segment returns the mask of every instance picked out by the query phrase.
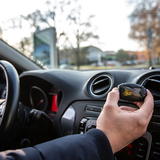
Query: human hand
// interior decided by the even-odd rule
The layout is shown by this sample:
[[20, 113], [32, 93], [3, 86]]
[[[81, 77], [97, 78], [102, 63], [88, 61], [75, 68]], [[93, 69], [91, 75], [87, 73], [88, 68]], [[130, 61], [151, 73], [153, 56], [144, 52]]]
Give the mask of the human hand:
[[145, 102], [135, 102], [135, 104], [141, 109], [136, 110], [136, 109], [124, 106], [122, 106], [118, 107], [117, 102], [118, 104], [119, 96], [119, 90], [115, 87], [108, 95], [106, 102], [104, 105], [103, 109], [97, 121], [97, 129], [103, 131], [109, 140], [112, 148], [113, 153], [115, 153], [129, 144], [133, 141], [138, 138], [144, 134], [147, 128], [149, 122], [152, 116], [154, 103], [153, 97], [149, 90], [147, 90], [147, 95], [144, 101]]

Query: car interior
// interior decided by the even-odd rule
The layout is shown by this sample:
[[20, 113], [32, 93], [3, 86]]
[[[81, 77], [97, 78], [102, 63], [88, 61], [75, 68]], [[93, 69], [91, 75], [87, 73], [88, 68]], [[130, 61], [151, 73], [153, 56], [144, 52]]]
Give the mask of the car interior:
[[[58, 69], [42, 69], [10, 46], [2, 41], [0, 41], [0, 94], [1, 98], [0, 113], [0, 140], [1, 144], [0, 149], [2, 151], [10, 149], [14, 149], [28, 147], [64, 136], [75, 134], [83, 134], [89, 130], [96, 127], [96, 121], [106, 100], [107, 95], [112, 89], [122, 83], [130, 83], [139, 84], [150, 90], [154, 98], [154, 112], [146, 133], [123, 149], [115, 154], [115, 159], [120, 160], [145, 160], [152, 159], [156, 160], [160, 159], [160, 107], [160, 70], [156, 69], [124, 69], [81, 71]], [[126, 100], [119, 100], [119, 105], [125, 105], [129, 107], [137, 107], [136, 105]]]

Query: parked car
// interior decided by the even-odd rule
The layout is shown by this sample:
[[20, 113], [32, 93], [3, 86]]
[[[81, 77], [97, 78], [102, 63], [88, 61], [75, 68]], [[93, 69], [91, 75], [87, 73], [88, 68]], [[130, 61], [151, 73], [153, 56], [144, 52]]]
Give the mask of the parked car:
[[94, 62], [96, 63], [92, 63], [91, 66], [96, 67], [100, 66], [104, 66], [104, 63], [102, 62]]
[[69, 69], [73, 70], [74, 68], [74, 66], [67, 64], [63, 64], [58, 67], [61, 69]]
[[134, 64], [132, 62], [128, 60], [129, 61], [126, 61], [122, 62], [122, 66], [130, 66]]

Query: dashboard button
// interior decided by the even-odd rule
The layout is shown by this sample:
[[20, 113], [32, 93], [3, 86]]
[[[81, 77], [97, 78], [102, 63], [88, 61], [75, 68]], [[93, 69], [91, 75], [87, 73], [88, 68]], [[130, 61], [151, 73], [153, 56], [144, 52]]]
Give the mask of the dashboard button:
[[84, 134], [84, 132], [82, 131], [80, 131], [80, 134]]
[[88, 119], [84, 118], [79, 122], [82, 124], [86, 123], [88, 121], [86, 120]]
[[158, 141], [155, 142], [155, 147], [160, 148], [160, 142]]
[[144, 159], [144, 156], [139, 154], [135, 155], [140, 159], [144, 160], [142, 159]]
[[159, 158], [160, 158], [160, 153], [156, 151], [153, 151], [153, 156]]
[[101, 110], [101, 107], [89, 105], [87, 105], [85, 109], [87, 111], [99, 112], [100, 114]]
[[80, 134], [84, 134], [84, 130], [87, 122], [89, 120], [87, 118], [83, 118], [80, 122], [79, 128], [79, 132]]
[[139, 146], [144, 147], [145, 147], [145, 143], [141, 143], [140, 141]]
[[97, 128], [96, 127], [95, 125], [88, 125], [86, 129], [86, 131], [87, 131], [93, 128]]
[[80, 127], [85, 127], [87, 120], [88, 119], [84, 118], [80, 121]]

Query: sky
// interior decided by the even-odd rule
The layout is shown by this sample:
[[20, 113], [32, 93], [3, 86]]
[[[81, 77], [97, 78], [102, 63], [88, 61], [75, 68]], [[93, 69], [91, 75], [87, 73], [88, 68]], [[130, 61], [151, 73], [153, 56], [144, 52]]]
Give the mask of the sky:
[[[82, 46], [89, 45], [97, 46], [98, 47], [104, 51], [109, 51], [110, 50], [117, 51], [120, 49], [135, 51], [139, 51], [143, 50], [136, 41], [132, 40], [128, 37], [128, 35], [130, 31], [130, 24], [128, 16], [132, 12], [133, 8], [134, 7], [130, 7], [127, 3], [127, 0], [79, 0], [80, 1], [78, 3], [82, 6], [83, 10], [83, 16], [86, 15], [94, 14], [95, 16], [93, 20], [93, 25], [97, 26], [97, 30], [93, 30], [94, 33], [99, 35], [100, 39], [99, 37], [98, 43], [96, 40], [91, 40], [87, 43], [83, 43]], [[45, 10], [44, 9], [45, 4], [45, 0], [7, 0], [3, 1], [1, 0], [0, 17], [0, 24], [2, 24], [2, 20], [5, 23], [8, 19], [16, 17], [19, 15], [26, 15], [33, 12], [37, 9]], [[28, 24], [26, 24], [23, 30], [18, 30], [14, 32], [13, 31], [8, 31], [4, 33], [3, 38], [7, 40], [9, 44], [13, 45], [16, 43], [18, 43], [23, 36], [29, 36], [30, 32]], [[65, 27], [65, 23], [61, 22], [61, 25]], [[53, 3], [58, 3], [58, 0], [54, 0]]]

